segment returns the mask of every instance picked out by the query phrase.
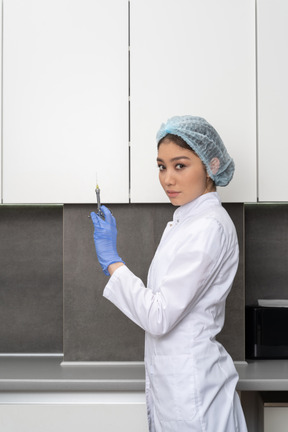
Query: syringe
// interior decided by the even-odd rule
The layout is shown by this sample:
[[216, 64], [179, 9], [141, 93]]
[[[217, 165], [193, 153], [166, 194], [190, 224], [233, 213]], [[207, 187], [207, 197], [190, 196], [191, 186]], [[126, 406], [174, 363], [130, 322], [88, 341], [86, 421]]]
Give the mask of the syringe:
[[96, 195], [97, 203], [97, 214], [104, 220], [105, 220], [105, 216], [102, 210], [101, 209], [100, 193], [100, 189], [98, 185], [97, 183], [95, 191]]

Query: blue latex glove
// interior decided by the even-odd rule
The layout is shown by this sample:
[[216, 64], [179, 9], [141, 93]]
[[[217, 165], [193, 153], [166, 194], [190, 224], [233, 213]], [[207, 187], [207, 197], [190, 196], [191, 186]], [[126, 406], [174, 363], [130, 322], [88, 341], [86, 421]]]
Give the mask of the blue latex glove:
[[94, 240], [96, 251], [97, 257], [100, 264], [105, 275], [109, 276], [108, 267], [111, 264], [117, 262], [121, 262], [125, 264], [123, 260], [119, 257], [116, 244], [117, 242], [117, 233], [116, 222], [114, 217], [108, 208], [103, 205], [101, 207], [105, 217], [104, 221], [99, 215], [94, 212], [91, 213], [91, 218], [93, 222], [94, 226]]

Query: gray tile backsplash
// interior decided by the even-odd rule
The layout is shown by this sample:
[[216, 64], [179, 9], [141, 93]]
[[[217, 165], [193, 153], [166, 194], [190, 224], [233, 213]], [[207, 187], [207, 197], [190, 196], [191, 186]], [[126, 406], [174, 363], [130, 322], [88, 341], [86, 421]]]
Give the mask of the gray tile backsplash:
[[[103, 289], [108, 280], [102, 271], [97, 259], [93, 239], [93, 223], [87, 216], [96, 206], [66, 206], [64, 210], [64, 353], [65, 361], [79, 360], [86, 361], [92, 360], [99, 361], [106, 360], [110, 361], [143, 360], [144, 332], [127, 318], [102, 296]], [[146, 282], [147, 270], [167, 221], [172, 218], [173, 208], [169, 205], [110, 205], [109, 207], [117, 219], [118, 235], [118, 253], [134, 273]]]
[[239, 246], [239, 264], [235, 279], [230, 293], [227, 299], [226, 308], [226, 318], [224, 327], [218, 338], [230, 354], [235, 361], [243, 361], [245, 358], [245, 294], [244, 285], [245, 281], [244, 274], [244, 226], [243, 222], [244, 218], [244, 204], [224, 204], [223, 206], [225, 207], [234, 223], [237, 231]]
[[255, 305], [258, 299], [269, 298], [283, 298], [288, 299], [288, 203], [282, 203], [280, 204], [252, 204], [246, 205], [245, 216], [246, 257], [245, 261], [246, 271], [246, 305]]
[[2, 206], [0, 208], [0, 353], [52, 353], [62, 352], [63, 340], [62, 330], [63, 310], [62, 290], [63, 280], [63, 261], [62, 240], [63, 236], [62, 219], [62, 207], [30, 206]]
[[[65, 361], [116, 361], [143, 360], [144, 332], [120, 312], [102, 296], [103, 289], [108, 279], [103, 273], [97, 260], [93, 240], [93, 223], [87, 216], [96, 207], [89, 205], [65, 205], [64, 209], [60, 206], [0, 206], [0, 352], [34, 352], [45, 353], [64, 352]], [[146, 283], [148, 268], [165, 226], [172, 217], [175, 208], [168, 204], [109, 205], [117, 220], [118, 232], [118, 251], [130, 269]], [[240, 264], [232, 290], [227, 301], [226, 323], [219, 339], [230, 353], [234, 360], [243, 360], [245, 356], [244, 349], [244, 285], [243, 204], [224, 204], [236, 225], [240, 247]]]
[[[93, 240], [93, 225], [88, 216], [93, 207], [84, 205], [76, 206], [71, 205], [64, 208], [64, 355], [65, 361], [100, 361], [143, 360], [143, 353], [144, 333], [102, 296], [103, 289], [108, 279], [102, 272], [97, 260]], [[171, 219], [175, 208], [170, 205], [154, 205], [113, 205], [109, 206], [116, 218], [118, 230], [118, 253], [125, 261], [129, 268], [146, 283], [148, 268], [166, 223]], [[244, 360], [244, 301], [243, 278], [243, 204], [238, 204], [225, 205], [236, 225], [238, 233], [241, 252], [241, 258], [239, 268], [232, 291], [228, 299], [227, 306], [226, 325], [219, 337], [235, 360]]]

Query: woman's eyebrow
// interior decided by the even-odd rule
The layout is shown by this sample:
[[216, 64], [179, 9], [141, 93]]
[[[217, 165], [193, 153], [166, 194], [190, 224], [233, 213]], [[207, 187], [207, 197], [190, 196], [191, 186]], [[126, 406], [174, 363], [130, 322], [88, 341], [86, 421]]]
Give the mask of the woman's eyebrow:
[[[190, 158], [186, 156], [177, 156], [179, 157], [175, 157], [170, 160], [171, 162], [179, 160], [184, 160], [182, 159], [190, 160]], [[160, 162], [164, 162], [161, 158], [157, 157], [157, 161]]]

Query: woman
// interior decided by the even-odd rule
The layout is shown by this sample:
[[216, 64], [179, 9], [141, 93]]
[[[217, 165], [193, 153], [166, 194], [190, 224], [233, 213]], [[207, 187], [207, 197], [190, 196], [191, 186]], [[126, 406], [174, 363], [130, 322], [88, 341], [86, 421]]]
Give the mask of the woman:
[[234, 174], [234, 164], [216, 130], [203, 118], [188, 116], [178, 116], [170, 119], [162, 125], [157, 135], [159, 176], [161, 184], [173, 205], [177, 206], [172, 222], [168, 223], [149, 269], [147, 288], [126, 266], [117, 253], [116, 242], [117, 233], [115, 219], [107, 208], [102, 206], [106, 220], [92, 213], [95, 246], [99, 261], [105, 273], [111, 276], [103, 294], [132, 320], [145, 330], [145, 357], [147, 408], [150, 432], [222, 432], [247, 431], [241, 405], [235, 389], [238, 378], [232, 359], [215, 338], [224, 325], [225, 301], [232, 285], [237, 268], [239, 255], [237, 237], [234, 225], [221, 203], [215, 186], [226, 186]]

